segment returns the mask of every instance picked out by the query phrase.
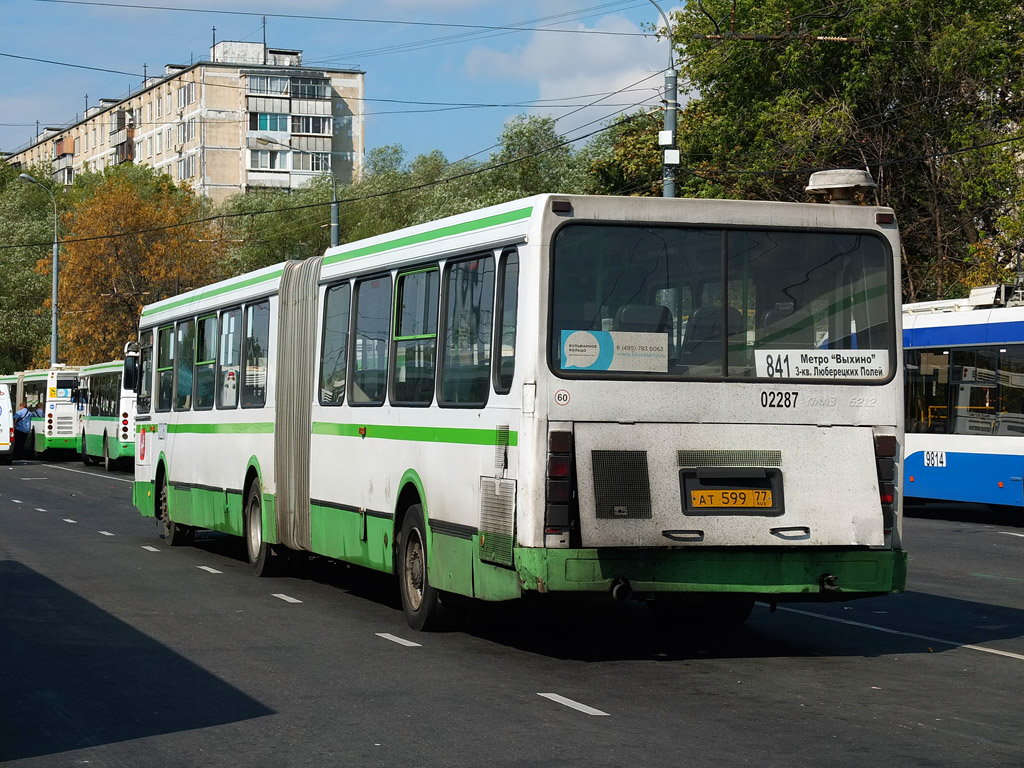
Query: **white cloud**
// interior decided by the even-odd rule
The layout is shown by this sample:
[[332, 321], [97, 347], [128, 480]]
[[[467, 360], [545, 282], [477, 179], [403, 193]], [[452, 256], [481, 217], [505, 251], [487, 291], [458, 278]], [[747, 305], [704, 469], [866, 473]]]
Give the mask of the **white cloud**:
[[[651, 36], [643, 37], [590, 34], [561, 34], [553, 32], [534, 32], [526, 45], [509, 52], [478, 46], [467, 55], [465, 67], [472, 78], [532, 81], [536, 83], [538, 99], [574, 104], [597, 103], [571, 115], [566, 115], [573, 109], [555, 108], [530, 111], [555, 117], [566, 116], [558, 122], [559, 132], [565, 135], [597, 129], [602, 119], [610, 119], [618, 114], [636, 111], [643, 104], [653, 106], [659, 103], [663, 80], [663, 70], [668, 64], [668, 44]], [[601, 17], [593, 26], [575, 25], [574, 29], [638, 34], [641, 29], [620, 15]], [[612, 94], [602, 102], [597, 101], [604, 94]]]

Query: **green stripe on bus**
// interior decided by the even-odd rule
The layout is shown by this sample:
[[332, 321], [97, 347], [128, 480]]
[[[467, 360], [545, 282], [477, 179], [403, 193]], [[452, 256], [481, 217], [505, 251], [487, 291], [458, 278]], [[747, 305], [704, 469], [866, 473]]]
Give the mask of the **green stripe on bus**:
[[270, 281], [280, 277], [283, 273], [283, 267], [265, 275], [256, 276], [231, 282], [217, 287], [212, 287], [208, 290], [203, 290], [197, 295], [179, 299], [160, 305], [152, 305], [143, 309], [142, 317], [162, 312], [189, 304], [193, 302], [206, 299], [235, 290]]
[[[412, 426], [346, 424], [330, 422], [314, 422], [312, 426], [312, 434], [319, 435], [350, 437], [363, 437], [370, 439], [475, 445], [497, 445], [497, 429], [482, 429]], [[508, 446], [518, 445], [518, 433], [510, 430], [508, 438]], [[365, 428], [365, 436], [359, 434], [360, 428]]]
[[188, 424], [167, 424], [167, 432], [175, 434], [272, 434], [274, 430], [274, 422], [256, 422], [254, 423], [210, 423]]
[[458, 224], [451, 225], [433, 230], [351, 250], [326, 257], [323, 261], [324, 266], [363, 256], [375, 254], [398, 248], [424, 243], [436, 239], [465, 233], [529, 218], [532, 214], [532, 206], [512, 211]]
[[85, 366], [80, 369], [80, 374], [91, 374], [101, 372], [110, 372], [121, 371], [123, 368], [123, 363], [111, 363], [92, 366]]

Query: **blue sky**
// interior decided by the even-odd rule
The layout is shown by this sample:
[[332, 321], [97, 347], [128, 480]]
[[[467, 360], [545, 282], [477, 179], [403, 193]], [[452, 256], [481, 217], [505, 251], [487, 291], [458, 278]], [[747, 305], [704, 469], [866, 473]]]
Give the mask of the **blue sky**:
[[[162, 73], [165, 64], [208, 58], [215, 25], [217, 40], [262, 41], [261, 13], [347, 17], [345, 21], [267, 17], [267, 44], [272, 47], [302, 49], [305, 64], [365, 70], [367, 148], [401, 144], [410, 158], [439, 148], [450, 161], [480, 153], [485, 158], [510, 116], [523, 113], [557, 116], [559, 131], [570, 138], [590, 132], [617, 114], [657, 104], [669, 55], [668, 44], [643, 31], [661, 18], [650, 0], [374, 0], [292, 0], [288, 3], [253, 0], [108, 0], [100, 5], [30, 0], [0, 0], [0, 54], [45, 59], [141, 75], [106, 73], [0, 56], [0, 150], [11, 151], [28, 144], [38, 125], [65, 125], [84, 111], [86, 99], [95, 106], [101, 98], [121, 98], [140, 87], [144, 63], [150, 75]], [[390, 21], [461, 25], [526, 26], [525, 31], [487, 31], [465, 27], [380, 23]], [[409, 102], [521, 105], [525, 106], [458, 108]], [[187, 10], [154, 10], [137, 7], [148, 5]], [[658, 3], [668, 12], [672, 3]]]

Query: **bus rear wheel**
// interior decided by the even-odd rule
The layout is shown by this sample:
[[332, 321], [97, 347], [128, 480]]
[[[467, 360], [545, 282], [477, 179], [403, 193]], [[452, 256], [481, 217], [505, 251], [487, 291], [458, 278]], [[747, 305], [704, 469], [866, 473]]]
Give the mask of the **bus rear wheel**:
[[244, 513], [244, 530], [248, 560], [256, 577], [265, 577], [274, 575], [278, 570], [280, 557], [274, 550], [272, 546], [265, 541], [262, 534], [262, 494], [259, 480], [254, 480], [249, 487], [245, 502]]
[[441, 592], [429, 584], [427, 566], [426, 530], [421, 505], [415, 504], [407, 510], [400, 533], [398, 573], [403, 610], [410, 626], [417, 631], [428, 631], [440, 627], [444, 620], [444, 608], [441, 601]]
[[110, 472], [114, 471], [116, 464], [116, 459], [112, 459], [109, 455], [107, 437], [104, 435], [102, 446], [102, 462], [105, 471]]
[[169, 546], [181, 546], [191, 543], [194, 539], [194, 528], [172, 521], [169, 516], [168, 484], [165, 477], [162, 483], [158, 500], [160, 521], [163, 529], [164, 542]]
[[81, 458], [83, 465], [87, 467], [91, 466], [94, 462], [87, 452], [86, 435], [83, 431], [81, 438]]

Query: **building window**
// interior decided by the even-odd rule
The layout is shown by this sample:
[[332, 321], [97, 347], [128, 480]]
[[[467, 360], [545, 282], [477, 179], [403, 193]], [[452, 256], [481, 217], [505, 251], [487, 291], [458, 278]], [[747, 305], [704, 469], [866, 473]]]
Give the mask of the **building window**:
[[[147, 157], [152, 157], [153, 153], [153, 137], [149, 137], [147, 140]], [[159, 140], [159, 135], [158, 138]]]
[[285, 77], [257, 76], [248, 76], [247, 81], [248, 92], [253, 94], [280, 95], [284, 95], [288, 94], [289, 79]]
[[267, 113], [249, 113], [249, 130], [274, 131], [288, 131], [289, 127], [289, 114]]
[[156, 137], [156, 153], [159, 154], [163, 151], [162, 147], [162, 143], [163, 133], [157, 133], [155, 139]]
[[250, 169], [287, 170], [286, 155], [286, 151], [256, 150], [250, 150]]
[[189, 82], [178, 89], [177, 95], [178, 99], [178, 108], [181, 109], [195, 102], [195, 82]]
[[291, 129], [293, 133], [327, 135], [331, 135], [332, 123], [332, 118], [328, 116], [317, 116], [293, 115], [291, 118]]
[[183, 180], [195, 176], [195, 154], [191, 154], [178, 160], [177, 164], [179, 180]]
[[161, 106], [162, 108], [162, 99], [158, 94], [155, 99], [156, 117], [161, 117], [162, 111]]
[[179, 123], [177, 127], [178, 143], [183, 144], [195, 138], [196, 120], [193, 118], [189, 120]]
[[294, 78], [291, 82], [291, 95], [293, 98], [314, 99], [329, 99], [331, 92], [330, 81], [326, 79], [314, 78]]
[[316, 153], [294, 152], [292, 160], [294, 170], [301, 170], [319, 172], [331, 171], [330, 153]]

